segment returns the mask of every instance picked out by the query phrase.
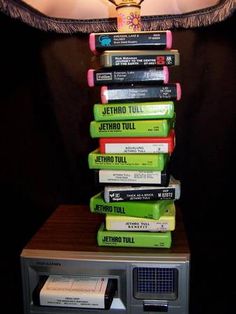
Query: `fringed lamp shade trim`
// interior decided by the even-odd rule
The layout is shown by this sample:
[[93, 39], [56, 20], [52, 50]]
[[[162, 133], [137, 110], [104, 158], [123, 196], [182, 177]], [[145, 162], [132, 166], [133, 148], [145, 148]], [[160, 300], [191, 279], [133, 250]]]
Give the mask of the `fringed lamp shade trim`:
[[[79, 32], [83, 33], [100, 32], [108, 32], [117, 31], [116, 20], [115, 18], [103, 19], [80, 20], [72, 19], [53, 18], [45, 15], [26, 4], [18, 0], [0, 0], [0, 11], [12, 18], [17, 19], [31, 26], [44, 31], [60, 33], [75, 33]], [[176, 15], [144, 16], [142, 18], [142, 30], [161, 30], [177, 28], [190, 28], [206, 26], [220, 22], [232, 15], [236, 7], [236, 0], [222, 0], [219, 4], [205, 9], [195, 11], [188, 13]]]

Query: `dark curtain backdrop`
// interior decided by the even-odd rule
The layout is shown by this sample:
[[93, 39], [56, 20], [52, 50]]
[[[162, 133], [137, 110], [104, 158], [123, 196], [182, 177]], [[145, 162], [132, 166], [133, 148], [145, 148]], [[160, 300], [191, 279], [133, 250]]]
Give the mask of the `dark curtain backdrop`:
[[[89, 123], [93, 119], [92, 110], [93, 104], [99, 102], [99, 89], [87, 86], [86, 72], [91, 65], [91, 55], [88, 45], [88, 35], [79, 34], [69, 35], [45, 33], [0, 14], [1, 43], [0, 54], [1, 87], [0, 100], [0, 184], [1, 206], [1, 261], [3, 273], [1, 288], [1, 298], [12, 313], [21, 313], [22, 302], [19, 257], [21, 250], [29, 239], [60, 203], [88, 204], [89, 199], [97, 189], [95, 185], [92, 171], [88, 169], [87, 160], [88, 153], [97, 146], [97, 140], [89, 138]], [[171, 172], [181, 181], [182, 187], [181, 199], [177, 202], [182, 211], [191, 249], [191, 267], [190, 314], [215, 313], [233, 313], [234, 300], [236, 296], [234, 251], [235, 243], [235, 174], [235, 122], [236, 118], [235, 41], [235, 15], [221, 23], [203, 28], [173, 30], [173, 47], [179, 50], [181, 58], [181, 66], [170, 69], [170, 81], [182, 83], [182, 99], [176, 103], [176, 148], [171, 161]]]

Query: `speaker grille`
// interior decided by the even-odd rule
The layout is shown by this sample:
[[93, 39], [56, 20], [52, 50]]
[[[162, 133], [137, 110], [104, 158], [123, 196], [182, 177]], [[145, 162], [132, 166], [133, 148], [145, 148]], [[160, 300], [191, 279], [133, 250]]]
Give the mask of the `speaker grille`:
[[134, 297], [140, 299], [146, 298], [155, 299], [170, 299], [172, 300], [177, 298], [177, 289], [178, 273], [177, 269], [173, 268], [165, 268], [137, 267], [139, 268], [134, 268], [133, 273], [134, 277]]

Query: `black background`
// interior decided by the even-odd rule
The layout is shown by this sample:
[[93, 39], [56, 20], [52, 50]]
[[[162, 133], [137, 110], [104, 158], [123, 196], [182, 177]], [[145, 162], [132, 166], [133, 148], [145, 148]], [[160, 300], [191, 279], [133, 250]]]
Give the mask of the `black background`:
[[[91, 53], [88, 46], [88, 35], [83, 34], [65, 35], [42, 32], [0, 14], [1, 43], [0, 54], [0, 73], [1, 77], [0, 100], [0, 181], [1, 219], [1, 302], [13, 313], [21, 313], [22, 303], [19, 256], [24, 245], [59, 204], [86, 204], [96, 190], [92, 172], [88, 169], [87, 160], [88, 153], [97, 146], [97, 141], [89, 136], [89, 124], [92, 119], [92, 106], [99, 100], [99, 89], [88, 87], [86, 77], [87, 70], [91, 65]], [[181, 198], [178, 202], [182, 211], [190, 245], [191, 257], [190, 314], [211, 313], [233, 313], [236, 295], [235, 280], [235, 261], [234, 257], [235, 239], [235, 155], [236, 82], [235, 53], [235, 14], [223, 22], [206, 27], [189, 29], [173, 29], [173, 48], [178, 49], [181, 57], [180, 66], [170, 69], [170, 81], [182, 83], [182, 99], [176, 103], [176, 137], [177, 145], [170, 164], [172, 172], [181, 182], [182, 191]]]

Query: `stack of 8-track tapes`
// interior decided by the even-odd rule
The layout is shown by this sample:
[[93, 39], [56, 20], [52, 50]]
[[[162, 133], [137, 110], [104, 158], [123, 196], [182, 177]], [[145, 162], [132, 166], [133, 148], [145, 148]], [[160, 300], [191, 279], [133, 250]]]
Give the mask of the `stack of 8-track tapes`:
[[174, 179], [168, 170], [168, 163], [175, 147], [175, 101], [179, 100], [181, 96], [180, 83], [169, 83], [169, 67], [179, 65], [179, 51], [172, 49], [172, 34], [170, 30], [129, 33], [91, 33], [89, 39], [89, 47], [99, 61], [99, 66], [88, 70], [88, 83], [89, 87], [100, 86], [101, 101], [93, 106], [94, 120], [90, 124], [90, 137], [99, 139], [99, 146], [89, 154], [88, 159], [89, 168], [94, 170], [99, 186], [103, 186], [103, 190], [90, 198], [90, 211], [94, 213], [100, 213], [105, 215], [105, 220], [100, 227], [97, 233], [98, 246], [107, 246], [169, 248], [172, 243], [172, 232], [175, 228], [175, 219], [176, 213], [175, 202], [180, 196], [180, 182]]

